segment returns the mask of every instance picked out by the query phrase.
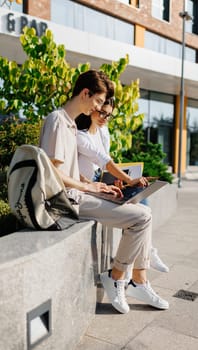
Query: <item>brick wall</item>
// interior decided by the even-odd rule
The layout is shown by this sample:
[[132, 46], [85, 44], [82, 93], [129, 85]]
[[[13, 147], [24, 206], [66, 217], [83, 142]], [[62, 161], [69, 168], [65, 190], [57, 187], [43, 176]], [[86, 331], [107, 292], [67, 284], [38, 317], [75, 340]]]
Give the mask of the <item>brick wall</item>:
[[[133, 5], [129, 6], [116, 0], [80, 0], [77, 2], [116, 17], [125, 20], [130, 23], [137, 24], [149, 30], [166, 37], [176, 41], [181, 42], [182, 38], [182, 20], [179, 16], [179, 12], [183, 11], [183, 0], [171, 1], [171, 7], [170, 12], [171, 22], [162, 21], [156, 19], [151, 16], [151, 0], [140, 0], [140, 8], [135, 8]], [[26, 12], [31, 15], [39, 17], [50, 21], [50, 0], [28, 0]], [[186, 33], [186, 44], [194, 48], [198, 49], [198, 35]]]
[[50, 0], [30, 0], [26, 1], [26, 13], [32, 16], [35, 16], [46, 20], [50, 20]]
[[[138, 9], [132, 6], [129, 6], [116, 0], [79, 0], [78, 2], [82, 4], [86, 5], [95, 9], [101, 10], [106, 13], [127, 21], [134, 24], [138, 24], [144, 27], [149, 30], [166, 37], [176, 41], [181, 42], [182, 38], [182, 20], [179, 16], [179, 12], [183, 11], [183, 0], [171, 1], [171, 7], [170, 12], [171, 22], [162, 21], [156, 19], [151, 16], [151, 0], [140, 0], [140, 8]], [[192, 34], [186, 33], [186, 44], [197, 49], [198, 49], [198, 36]]]

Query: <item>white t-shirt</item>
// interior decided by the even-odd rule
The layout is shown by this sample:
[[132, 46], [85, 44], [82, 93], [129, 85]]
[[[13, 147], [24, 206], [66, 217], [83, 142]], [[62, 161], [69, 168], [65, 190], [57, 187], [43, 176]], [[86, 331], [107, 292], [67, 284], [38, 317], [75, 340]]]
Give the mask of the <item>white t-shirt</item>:
[[52, 159], [57, 160], [62, 163], [59, 168], [64, 172], [64, 174], [73, 178], [79, 180], [79, 172], [77, 152], [77, 146], [76, 137], [77, 131], [75, 122], [68, 116], [64, 109], [61, 108], [57, 110], [52, 112], [48, 116], [45, 120], [41, 133], [40, 140], [40, 147], [43, 148], [51, 160]]
[[[64, 174], [78, 180], [80, 179], [79, 172], [78, 162], [77, 147], [77, 139], [76, 141], [77, 130], [75, 122], [68, 116], [64, 109], [61, 108], [55, 111], [54, 111], [46, 118], [41, 132], [40, 141], [40, 147], [43, 148], [46, 153], [50, 159], [57, 160], [62, 163], [59, 168]], [[82, 193], [76, 189], [66, 188], [67, 193], [69, 197], [74, 199], [78, 203], [82, 195]]]
[[91, 134], [87, 131], [82, 131], [78, 130], [77, 133], [78, 156], [79, 168], [80, 174], [84, 175], [88, 179], [92, 180], [94, 176], [94, 173], [97, 168], [104, 169], [106, 165], [111, 159], [109, 152], [110, 139], [107, 127], [101, 127], [103, 128], [98, 128], [96, 134]]

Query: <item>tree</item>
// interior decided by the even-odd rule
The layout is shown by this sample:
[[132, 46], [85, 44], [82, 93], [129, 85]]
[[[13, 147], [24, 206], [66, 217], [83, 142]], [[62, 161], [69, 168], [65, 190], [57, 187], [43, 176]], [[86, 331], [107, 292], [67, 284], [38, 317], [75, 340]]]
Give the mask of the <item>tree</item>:
[[[20, 38], [21, 44], [27, 56], [25, 62], [19, 67], [15, 61], [9, 61], [7, 58], [0, 56], [0, 115], [4, 115], [13, 118], [7, 118], [0, 125], [0, 183], [1, 187], [0, 194], [0, 223], [4, 233], [16, 230], [16, 220], [11, 216], [7, 196], [6, 175], [5, 171], [17, 147], [23, 143], [37, 144], [42, 118], [54, 109], [63, 105], [71, 97], [73, 88], [79, 74], [90, 69], [90, 63], [80, 64], [75, 68], [71, 67], [65, 59], [66, 55], [66, 51], [64, 45], [58, 45], [54, 42], [52, 33], [48, 28], [43, 36], [38, 37], [34, 28], [26, 28]], [[115, 118], [110, 122], [109, 126], [111, 137], [111, 155], [116, 161], [123, 162], [126, 154], [131, 156], [132, 136], [135, 132], [142, 124], [144, 115], [138, 113], [139, 81], [132, 81], [130, 85], [123, 86], [120, 80], [121, 73], [125, 70], [129, 60], [127, 56], [111, 64], [103, 64], [99, 69], [104, 71], [115, 84], [115, 91], [116, 107], [113, 112]], [[22, 123], [19, 118], [21, 112], [25, 119]], [[12, 228], [8, 227], [10, 222]]]
[[115, 82], [115, 105], [116, 107], [113, 112], [114, 117], [109, 124], [109, 129], [111, 136], [111, 147], [110, 151], [112, 156], [115, 161], [119, 162], [123, 162], [123, 153], [131, 149], [132, 143], [132, 134], [143, 122], [144, 114], [139, 114], [138, 110], [139, 110], [138, 100], [140, 96], [139, 87], [139, 80], [131, 81], [131, 85], [122, 85], [120, 78], [121, 73], [125, 70], [127, 65], [129, 61], [128, 54], [126, 57], [121, 59], [117, 62], [112, 62], [112, 64], [104, 64], [99, 68], [103, 71], [109, 76], [111, 80]]
[[[36, 34], [35, 29], [26, 27], [23, 34], [20, 38], [21, 43], [24, 50], [27, 55], [27, 60], [19, 67], [16, 62], [6, 60], [6, 58], [0, 57], [0, 76], [2, 83], [0, 87], [0, 109], [2, 114], [18, 116], [21, 110], [27, 119], [31, 122], [37, 121], [55, 108], [63, 105], [71, 96], [73, 87], [80, 73], [90, 70], [90, 63], [80, 64], [75, 68], [71, 68], [65, 59], [66, 51], [64, 45], [57, 45], [53, 40], [53, 34], [48, 28], [44, 35], [39, 38]], [[116, 107], [114, 111], [115, 119], [110, 123], [111, 143], [111, 152], [113, 157], [118, 161], [122, 161], [122, 152], [128, 150], [131, 146], [132, 135], [130, 131], [134, 131], [142, 123], [143, 115], [138, 113], [139, 81], [133, 82], [128, 86], [122, 86], [120, 79], [121, 73], [125, 70], [128, 63], [128, 54], [126, 57], [110, 64], [104, 64], [99, 68], [106, 73], [115, 84], [115, 89]]]
[[53, 40], [53, 36], [51, 31], [47, 29], [45, 34], [41, 37], [36, 36], [35, 29], [26, 27], [23, 34], [20, 38], [21, 43], [24, 50], [27, 55], [27, 60], [19, 67], [16, 62], [7, 60], [6, 58], [0, 57], [0, 77], [2, 80], [2, 85], [0, 89], [0, 109], [2, 114], [14, 114], [16, 117], [21, 109], [27, 120], [34, 121], [46, 115], [55, 108], [64, 104], [71, 93], [73, 84], [74, 84], [79, 74], [89, 69], [89, 64], [81, 64], [76, 68], [72, 68], [65, 60], [66, 51], [63, 45], [57, 45]]

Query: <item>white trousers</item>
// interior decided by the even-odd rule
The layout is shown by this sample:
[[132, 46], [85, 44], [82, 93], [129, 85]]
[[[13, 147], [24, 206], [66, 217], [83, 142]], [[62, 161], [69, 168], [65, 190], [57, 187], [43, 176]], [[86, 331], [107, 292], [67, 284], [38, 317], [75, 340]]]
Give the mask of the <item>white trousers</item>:
[[114, 266], [119, 270], [123, 272], [127, 270], [128, 265], [134, 264], [133, 265], [135, 269], [147, 269], [150, 265], [150, 253], [152, 229], [152, 217], [150, 207], [140, 204], [125, 204], [119, 205], [90, 195], [84, 194], [82, 197], [79, 208], [79, 216], [83, 219], [92, 219], [110, 227], [123, 228], [123, 234], [115, 257], [113, 266]]

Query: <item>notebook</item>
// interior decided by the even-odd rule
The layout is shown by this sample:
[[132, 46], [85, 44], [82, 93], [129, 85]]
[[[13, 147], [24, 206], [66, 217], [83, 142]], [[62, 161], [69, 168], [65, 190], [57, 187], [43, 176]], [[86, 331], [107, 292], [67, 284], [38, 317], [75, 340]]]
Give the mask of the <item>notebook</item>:
[[150, 183], [149, 184], [148, 186], [143, 188], [139, 192], [140, 188], [127, 186], [122, 190], [124, 197], [120, 199], [111, 194], [101, 192], [99, 193], [91, 192], [87, 192], [87, 194], [110, 201], [117, 204], [122, 204], [127, 203], [127, 204], [131, 203], [135, 204], [150, 196], [152, 194], [157, 191], [164, 186], [168, 184], [168, 182], [159, 180]]

